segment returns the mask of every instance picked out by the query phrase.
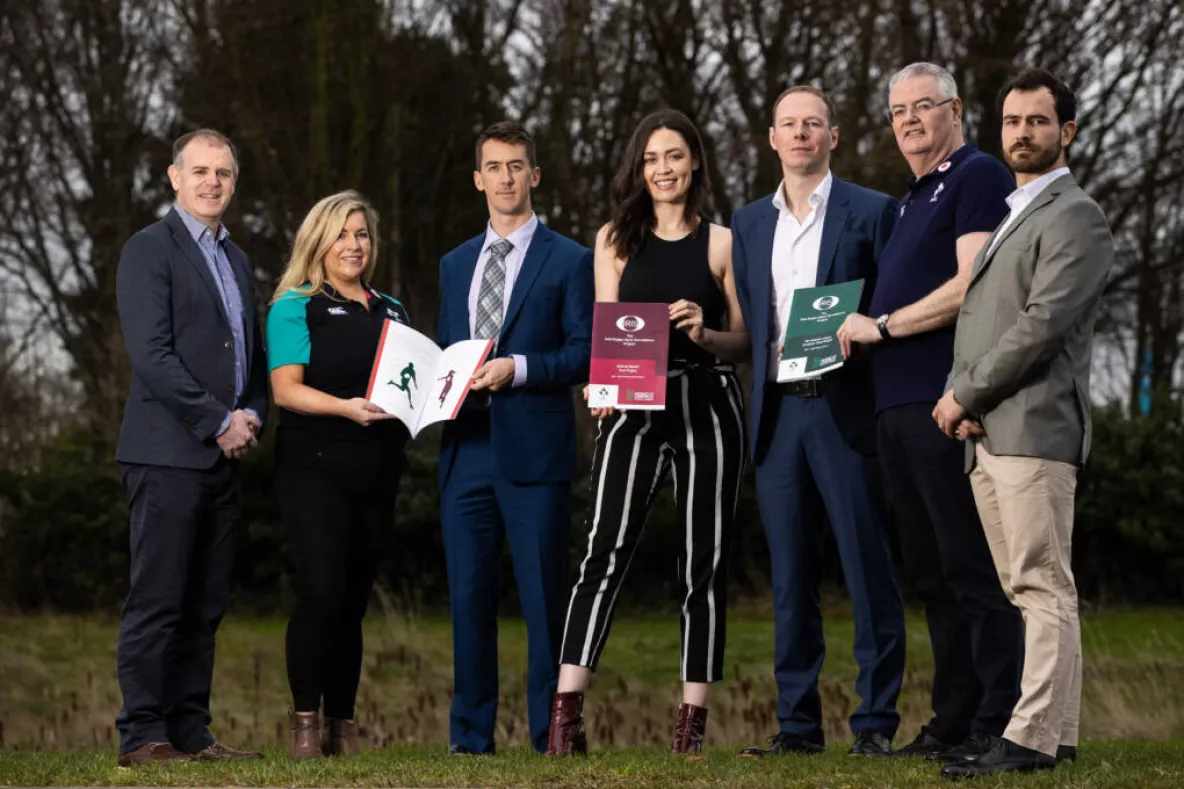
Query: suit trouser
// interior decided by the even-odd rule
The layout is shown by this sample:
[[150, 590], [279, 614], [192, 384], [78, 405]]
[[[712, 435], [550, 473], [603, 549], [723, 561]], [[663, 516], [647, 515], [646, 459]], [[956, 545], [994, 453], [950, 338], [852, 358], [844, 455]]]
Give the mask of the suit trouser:
[[1023, 653], [1023, 623], [1019, 612], [1003, 593], [964, 468], [964, 443], [946, 437], [932, 420], [932, 404], [916, 403], [886, 409], [877, 416], [877, 439], [879, 459], [902, 548], [904, 574], [924, 605], [934, 660], [934, 674], [931, 695], [934, 717], [927, 726], [928, 733], [946, 743], [960, 743], [971, 731], [1002, 735], [1019, 695]]
[[1077, 745], [1082, 678], [1082, 656], [1077, 594], [1070, 563], [1076, 477], [1075, 465], [1041, 458], [992, 455], [979, 443], [971, 481], [990, 549], [1004, 590], [1022, 612], [1025, 625], [1025, 652], [1021, 695], [1003, 737], [1051, 756], [1059, 745]]
[[130, 512], [130, 590], [121, 614], [117, 663], [123, 706], [116, 722], [121, 736], [120, 753], [127, 753], [152, 742], [168, 742], [186, 753], [196, 753], [215, 741], [207, 728], [211, 720], [209, 701], [214, 661], [215, 633], [226, 607], [240, 516], [240, 488], [235, 464], [221, 457], [209, 471], [131, 464], [122, 465]]
[[864, 456], [846, 444], [824, 397], [804, 398], [782, 392], [771, 384], [766, 391], [764, 419], [771, 421], [772, 434], [767, 453], [755, 469], [759, 505], [770, 553], [776, 627], [774, 671], [779, 690], [778, 715], [782, 732], [823, 743], [822, 716], [818, 680], [825, 650], [819, 592], [825, 522], [828, 518], [835, 535], [847, 588], [852, 600], [855, 628], [854, 657], [860, 669], [855, 687], [862, 701], [849, 720], [853, 732], [880, 732], [891, 738], [900, 724], [896, 704], [901, 687], [905, 661], [904, 610], [886, 532], [883, 493], [875, 456]]
[[560, 662], [596, 668], [606, 642], [617, 597], [657, 490], [668, 472], [673, 469], [677, 518], [683, 529], [677, 548], [677, 574], [685, 586], [681, 622], [681, 679], [691, 682], [713, 682], [722, 679], [726, 626], [726, 571], [744, 455], [742, 392], [732, 371], [696, 367], [669, 377], [665, 411], [622, 411], [600, 421], [592, 470], [588, 546], [568, 608]]
[[371, 426], [376, 441], [336, 440], [280, 426], [276, 446], [276, 490], [294, 564], [293, 587], [297, 598], [285, 632], [285, 657], [294, 710], [315, 713], [323, 703], [325, 717], [353, 719], [363, 656], [362, 625], [385, 540], [393, 524], [397, 489], [402, 471], [402, 448], [407, 434], [390, 430], [377, 432], [388, 425]]
[[463, 438], [459, 439], [450, 472], [441, 493], [441, 517], [449, 585], [453, 636], [455, 689], [450, 714], [450, 743], [476, 753], [492, 753], [495, 749], [495, 728], [498, 703], [498, 655], [497, 618], [503, 541], [508, 541], [528, 640], [527, 698], [531, 744], [540, 753], [546, 749], [551, 701], [558, 682], [559, 653], [568, 588], [568, 554], [571, 527], [570, 482], [531, 484], [512, 483], [498, 468], [490, 439], [488, 412], [461, 411]]

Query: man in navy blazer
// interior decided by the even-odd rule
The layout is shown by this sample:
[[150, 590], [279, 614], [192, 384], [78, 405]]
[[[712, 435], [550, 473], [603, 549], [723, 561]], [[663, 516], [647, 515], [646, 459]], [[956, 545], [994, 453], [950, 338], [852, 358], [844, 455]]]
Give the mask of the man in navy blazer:
[[781, 159], [783, 180], [776, 193], [738, 210], [733, 218], [733, 256], [738, 296], [754, 349], [749, 432], [760, 510], [769, 546], [775, 610], [774, 672], [778, 687], [779, 730], [767, 748], [748, 748], [742, 756], [821, 752], [824, 745], [818, 678], [824, 652], [819, 590], [824, 521], [829, 520], [836, 539], [856, 623], [854, 655], [860, 671], [855, 687], [862, 701], [849, 720], [855, 739], [851, 755], [887, 755], [900, 719], [895, 707], [904, 668], [905, 641], [903, 607], [886, 533], [883, 494], [876, 464], [872, 383], [866, 359], [849, 359], [840, 370], [789, 383], [777, 383], [777, 362], [794, 289], [864, 279], [863, 304], [873, 293], [877, 261], [892, 229], [897, 204], [890, 197], [834, 178], [829, 169], [830, 154], [839, 141], [834, 109], [825, 93], [800, 85], [784, 92], [775, 104], [769, 142]]
[[128, 494], [131, 546], [131, 584], [120, 622], [117, 670], [124, 703], [116, 722], [121, 735], [120, 766], [200, 759], [262, 758], [262, 753], [235, 750], [215, 741], [208, 729], [215, 633], [226, 606], [240, 513], [237, 460], [253, 445], [267, 410], [266, 362], [257, 323], [250, 262], [219, 222], [233, 195], [238, 171], [237, 155], [227, 137], [205, 128], [177, 139], [169, 172], [177, 203], [164, 218], [136, 233], [125, 245], [117, 270], [117, 300], [124, 341], [133, 372], [116, 455]]
[[527, 689], [531, 743], [538, 752], [546, 751], [551, 700], [557, 686], [559, 653], [569, 589], [568, 556], [571, 522], [570, 490], [576, 464], [575, 415], [571, 387], [588, 379], [594, 287], [591, 251], [541, 225], [531, 209], [530, 190], [540, 181], [533, 140], [520, 124], [502, 121], [484, 130], [477, 140], [475, 186], [485, 194], [491, 220], [483, 233], [446, 254], [440, 262], [441, 306], [437, 339], [442, 347], [473, 337], [496, 341], [490, 358], [473, 377], [472, 389], [457, 419], [445, 424], [439, 466], [442, 526], [449, 582], [454, 652], [454, 692], [450, 721], [450, 753], [494, 753], [494, 732], [498, 702], [497, 618], [502, 544], [508, 540], [529, 641]]

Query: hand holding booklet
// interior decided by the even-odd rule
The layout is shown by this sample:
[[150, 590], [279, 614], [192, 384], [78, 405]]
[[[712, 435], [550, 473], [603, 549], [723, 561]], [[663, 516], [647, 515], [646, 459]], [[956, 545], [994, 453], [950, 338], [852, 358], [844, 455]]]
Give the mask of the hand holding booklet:
[[469, 390], [473, 376], [484, 362], [493, 346], [492, 340], [469, 340], [458, 342], [443, 350], [431, 339], [409, 327], [387, 319], [382, 333], [367, 392], [366, 399], [400, 419], [413, 437], [430, 424], [455, 418]]
[[777, 382], [786, 382], [814, 376], [842, 367], [844, 361], [836, 334], [847, 316], [858, 309], [864, 280], [859, 280], [817, 287], [795, 289], [792, 295], [790, 314], [783, 341], [777, 376]]
[[592, 408], [609, 407], [620, 409], [664, 410], [665, 404], [670, 322], [668, 305], [661, 303], [598, 302], [594, 304], [592, 354], [587, 405]]

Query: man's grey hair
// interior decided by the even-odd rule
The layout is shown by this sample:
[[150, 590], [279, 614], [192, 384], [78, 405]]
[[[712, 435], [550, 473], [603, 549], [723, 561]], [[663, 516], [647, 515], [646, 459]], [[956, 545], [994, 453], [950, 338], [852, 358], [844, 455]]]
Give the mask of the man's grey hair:
[[916, 62], [903, 67], [891, 77], [888, 84], [889, 95], [898, 83], [906, 79], [921, 76], [929, 76], [935, 78], [938, 84], [941, 95], [937, 98], [944, 100], [958, 97], [957, 84], [952, 74], [946, 69], [938, 65], [927, 62]]
[[172, 149], [174, 166], [180, 168], [182, 152], [191, 141], [199, 139], [207, 141], [216, 145], [222, 145], [229, 149], [233, 162], [233, 171], [237, 177], [239, 170], [239, 157], [237, 149], [233, 142], [225, 134], [210, 128], [201, 128], [182, 135], [175, 140]]

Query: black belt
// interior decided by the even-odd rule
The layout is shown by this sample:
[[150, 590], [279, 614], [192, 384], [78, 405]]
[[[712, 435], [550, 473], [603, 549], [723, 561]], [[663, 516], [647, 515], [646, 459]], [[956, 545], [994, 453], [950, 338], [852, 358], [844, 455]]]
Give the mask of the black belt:
[[779, 383], [775, 384], [781, 393], [802, 397], [818, 397], [823, 395], [824, 391], [823, 380], [819, 377]]

